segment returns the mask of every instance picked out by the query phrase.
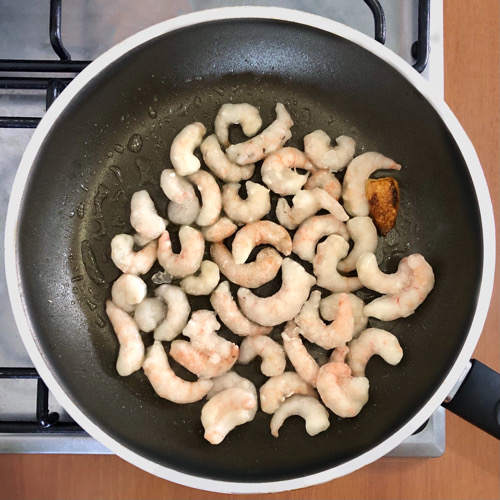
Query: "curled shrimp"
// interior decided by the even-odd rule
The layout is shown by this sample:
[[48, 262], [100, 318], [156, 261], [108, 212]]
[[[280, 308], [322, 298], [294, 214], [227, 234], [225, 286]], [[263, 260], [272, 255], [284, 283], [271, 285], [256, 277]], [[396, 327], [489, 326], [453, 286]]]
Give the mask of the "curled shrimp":
[[284, 372], [286, 365], [286, 360], [285, 353], [282, 346], [277, 342], [265, 335], [258, 335], [256, 336], [247, 336], [240, 345], [240, 349], [238, 361], [241, 364], [248, 364], [257, 356], [262, 357], [262, 362], [260, 366], [262, 374], [269, 377], [278, 375]]
[[184, 176], [193, 174], [200, 169], [201, 164], [199, 160], [194, 154], [194, 150], [201, 145], [204, 136], [206, 132], [205, 126], [199, 122], [195, 122], [184, 127], [174, 139], [171, 146], [170, 153], [170, 160], [175, 170], [179, 175]]
[[304, 189], [308, 190], [312, 189], [316, 187], [324, 189], [333, 199], [339, 200], [341, 193], [342, 187], [340, 182], [335, 175], [335, 174], [327, 170], [317, 169], [319, 170], [312, 170], [309, 176], [305, 185], [304, 184]]
[[351, 305], [354, 319], [354, 323], [353, 338], [357, 336], [361, 331], [365, 329], [368, 322], [368, 318], [363, 312], [365, 305], [364, 301], [352, 293], [334, 293], [321, 299], [319, 307], [321, 316], [327, 321], [333, 321], [337, 317], [339, 306], [340, 298], [342, 295], [346, 295]]
[[169, 233], [166, 229], [162, 234], [158, 243], [158, 260], [161, 266], [172, 276], [181, 278], [195, 273], [199, 268], [203, 258], [205, 247], [205, 242], [201, 232], [189, 226], [182, 226], [179, 231], [179, 238], [181, 245], [181, 250], [178, 255], [173, 252]]
[[170, 201], [167, 208], [167, 214], [170, 221], [176, 224], [191, 224], [198, 218], [200, 211], [200, 204], [195, 192], [193, 185], [183, 177], [179, 175], [172, 169], [163, 169], [160, 179], [160, 185], [164, 193]]
[[231, 161], [242, 165], [246, 165], [261, 160], [281, 147], [291, 138], [291, 133], [290, 129], [293, 125], [293, 121], [282, 103], [277, 103], [275, 110], [276, 112], [276, 119], [263, 131], [258, 135], [247, 141], [229, 146], [226, 151], [227, 156]]
[[158, 298], [146, 297], [141, 303], [137, 305], [134, 311], [134, 319], [141, 331], [148, 333], [152, 331], [165, 319], [166, 313], [166, 307], [164, 302]]
[[243, 377], [234, 371], [231, 370], [223, 374], [218, 376], [211, 379], [213, 383], [212, 387], [207, 394], [207, 399], [209, 400], [218, 393], [222, 391], [230, 388], [237, 387], [248, 391], [254, 394], [255, 398], [257, 398], [257, 393], [255, 385], [248, 379]]
[[271, 221], [259, 221], [247, 224], [237, 232], [232, 243], [232, 253], [235, 264], [243, 264], [247, 259], [254, 248], [259, 245], [264, 244], [268, 244], [273, 246], [280, 252], [286, 256], [290, 255], [292, 251], [292, 241], [288, 231], [281, 226]]
[[230, 291], [229, 284], [226, 280], [215, 289], [211, 295], [210, 300], [212, 306], [222, 322], [234, 333], [240, 336], [247, 336], [266, 335], [270, 333], [272, 328], [259, 325], [251, 321], [242, 314]]
[[154, 203], [146, 190], [142, 190], [134, 193], [132, 196], [130, 205], [131, 207], [130, 222], [133, 228], [143, 237], [144, 241], [149, 241], [158, 238], [165, 229], [166, 227], [166, 221], [158, 215]]
[[271, 204], [269, 190], [263, 186], [257, 183], [247, 180], [246, 184], [247, 198], [242, 200], [238, 194], [240, 187], [240, 183], [230, 183], [223, 186], [222, 193], [222, 205], [226, 214], [230, 219], [238, 224], [247, 224], [258, 220], [265, 216], [271, 209]]
[[218, 284], [220, 277], [219, 268], [213, 261], [202, 261], [200, 268], [200, 273], [197, 275], [190, 275], [181, 280], [180, 285], [183, 290], [188, 294], [198, 296], [205, 295], [209, 295]]
[[293, 318], [297, 315], [308, 296], [311, 288], [316, 282], [315, 278], [306, 272], [304, 268], [298, 263], [289, 258], [284, 258], [282, 266], [282, 284], [280, 290], [272, 296], [266, 297], [258, 297], [246, 288], [239, 288], [237, 295], [240, 307], [245, 316], [251, 320], [264, 326], [274, 326], [289, 320]]
[[365, 375], [365, 368], [370, 358], [374, 355], [379, 355], [388, 363], [392, 365], [397, 365], [401, 360], [403, 356], [403, 351], [397, 338], [391, 333], [385, 330], [374, 328], [368, 328], [361, 333], [358, 338], [352, 340], [349, 344], [349, 351], [346, 358], [348, 365], [352, 371], [352, 374], [357, 377]]
[[263, 182], [274, 192], [282, 196], [294, 195], [303, 187], [307, 180], [308, 174], [300, 174], [294, 170], [298, 168], [300, 169], [311, 170], [313, 166], [304, 153], [296, 148], [292, 147], [285, 147], [278, 150], [266, 157], [261, 167], [261, 173]]
[[208, 226], [214, 224], [218, 219], [220, 215], [222, 207], [221, 196], [221, 191], [214, 177], [209, 173], [203, 170], [200, 170], [188, 177], [197, 187], [202, 199], [202, 204], [200, 212], [195, 222], [200, 226]]
[[111, 290], [111, 297], [114, 304], [121, 309], [127, 312], [132, 312], [135, 308], [147, 295], [147, 287], [145, 282], [141, 278], [136, 275], [130, 274], [122, 274], [113, 284]]
[[187, 381], [177, 376], [170, 366], [167, 354], [161, 342], [157, 340], [148, 349], [146, 357], [143, 364], [143, 370], [154, 390], [160, 397], [179, 404], [185, 404], [195, 402], [201, 400], [208, 392], [212, 387], [214, 383], [210, 380], [199, 380], [192, 382]]
[[369, 206], [366, 194], [366, 183], [370, 175], [378, 169], [400, 170], [401, 166], [392, 160], [379, 153], [373, 152], [368, 152], [360, 155], [353, 159], [347, 168], [343, 182], [342, 195], [345, 210], [352, 216], [369, 216]]
[[137, 324], [129, 314], [117, 306], [111, 301], [106, 301], [106, 313], [111, 323], [120, 345], [116, 366], [116, 370], [120, 376], [128, 376], [141, 368], [143, 362], [145, 349]]
[[214, 125], [216, 135], [221, 145], [225, 147], [229, 147], [228, 129], [231, 124], [240, 124], [244, 134], [248, 137], [254, 136], [262, 126], [262, 121], [259, 110], [254, 106], [247, 103], [234, 104], [232, 103], [226, 103], [221, 106], [215, 118]]
[[168, 341], [172, 340], [180, 334], [187, 323], [191, 309], [185, 292], [178, 286], [167, 284], [163, 284], [155, 289], [155, 295], [165, 303], [167, 309], [165, 318], [162, 323], [155, 328], [153, 337], [157, 340], [163, 340]]
[[125, 234], [118, 234], [111, 241], [111, 258], [116, 267], [124, 273], [140, 275], [147, 273], [151, 268], [155, 262], [157, 257], [157, 249], [158, 245], [156, 240], [152, 240], [145, 245], [141, 250], [134, 252], [133, 248], [135, 243], [133, 236]]
[[332, 148], [330, 136], [321, 130], [317, 130], [304, 136], [304, 149], [305, 153], [315, 166], [321, 169], [327, 169], [333, 172], [341, 171], [352, 159], [355, 152], [356, 142], [350, 137], [342, 135], [336, 139], [337, 145]]
[[213, 242], [221, 242], [235, 233], [238, 228], [238, 226], [232, 222], [229, 218], [225, 217], [221, 217], [220, 219], [210, 226], [206, 226], [202, 228], [202, 232], [204, 236], [206, 241]]

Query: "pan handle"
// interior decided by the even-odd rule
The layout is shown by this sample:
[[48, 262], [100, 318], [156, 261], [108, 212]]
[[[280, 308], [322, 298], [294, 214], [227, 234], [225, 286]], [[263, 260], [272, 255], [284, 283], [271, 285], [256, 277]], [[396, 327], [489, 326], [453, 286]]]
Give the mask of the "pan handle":
[[500, 440], [500, 374], [475, 359], [472, 359], [468, 372], [456, 391], [449, 396], [442, 405], [447, 409], [493, 436]]

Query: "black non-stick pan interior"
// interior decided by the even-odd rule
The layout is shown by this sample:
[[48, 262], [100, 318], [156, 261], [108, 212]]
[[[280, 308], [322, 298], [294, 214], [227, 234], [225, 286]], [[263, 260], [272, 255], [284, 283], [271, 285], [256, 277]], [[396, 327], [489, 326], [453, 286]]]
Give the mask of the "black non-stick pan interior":
[[[474, 313], [482, 265], [482, 237], [475, 193], [466, 165], [449, 131], [430, 104], [392, 67], [353, 43], [313, 28], [279, 21], [250, 19], [213, 22], [168, 33], [137, 48], [108, 67], [87, 84], [56, 121], [39, 152], [27, 183], [19, 223], [18, 251], [22, 291], [37, 345], [62, 388], [90, 420], [132, 451], [169, 468], [202, 477], [234, 481], [266, 481], [288, 479], [321, 471], [360, 455], [381, 442], [410, 420], [442, 383], [465, 339]], [[370, 400], [355, 419], [342, 419], [331, 414], [331, 428], [315, 437], [308, 436], [299, 417], [287, 420], [277, 440], [269, 433], [270, 416], [258, 411], [255, 420], [234, 430], [218, 447], [205, 442], [199, 413], [204, 402], [181, 406], [157, 397], [141, 371], [122, 379], [114, 369], [119, 346], [104, 313], [104, 301], [109, 297], [111, 284], [120, 274], [110, 259], [110, 241], [115, 234], [132, 231], [128, 221], [130, 196], [137, 190], [147, 189], [163, 215], [168, 202], [159, 187], [160, 171], [170, 166], [169, 151], [173, 137], [187, 124], [201, 120], [211, 134], [217, 109], [225, 102], [248, 102], [260, 108], [265, 126], [273, 120], [275, 102], [284, 102], [295, 123], [290, 144], [302, 148], [304, 135], [320, 127], [333, 138], [346, 133], [357, 140], [357, 153], [376, 150], [402, 164], [402, 171], [393, 174], [401, 185], [401, 206], [396, 227], [380, 242], [378, 251], [384, 271], [393, 272], [404, 255], [421, 252], [434, 268], [437, 286], [413, 316], [389, 323], [370, 321], [395, 333], [404, 349], [403, 361], [394, 368], [376, 357], [369, 362]], [[246, 367], [236, 365], [236, 370], [261, 384], [265, 379], [259, 372], [258, 359]], [[191, 301], [194, 309], [210, 306], [206, 298]], [[220, 334], [240, 342], [223, 327]], [[152, 344], [151, 334], [143, 334], [146, 345]]]

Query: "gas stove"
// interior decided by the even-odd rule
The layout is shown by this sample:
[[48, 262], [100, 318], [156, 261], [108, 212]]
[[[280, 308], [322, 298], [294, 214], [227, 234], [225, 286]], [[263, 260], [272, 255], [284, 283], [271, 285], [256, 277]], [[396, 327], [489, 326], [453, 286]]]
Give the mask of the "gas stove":
[[[28, 0], [23, 3], [0, 0], [1, 17], [0, 73], [0, 230], [3, 235], [10, 191], [22, 155], [42, 114], [74, 76], [101, 53], [130, 35], [160, 21], [201, 9], [242, 5], [283, 7], [301, 10], [333, 19], [375, 38], [402, 57], [427, 79], [438, 96], [444, 96], [443, 30], [443, 1], [427, 0], [366, 0], [268, 1], [172, 0], [168, 2], [149, 0], [134, 4], [128, 0], [103, 1], [53, 0], [46, 2]], [[25, 349], [15, 323], [8, 296], [4, 268], [0, 266], [0, 453], [47, 453], [102, 454], [110, 452], [81, 429], [57, 402], [38, 375]], [[395, 457], [439, 457], [445, 452], [445, 420], [444, 409], [439, 408], [417, 432], [408, 438], [388, 455]], [[4, 257], [2, 245], [0, 256], [3, 263]]]

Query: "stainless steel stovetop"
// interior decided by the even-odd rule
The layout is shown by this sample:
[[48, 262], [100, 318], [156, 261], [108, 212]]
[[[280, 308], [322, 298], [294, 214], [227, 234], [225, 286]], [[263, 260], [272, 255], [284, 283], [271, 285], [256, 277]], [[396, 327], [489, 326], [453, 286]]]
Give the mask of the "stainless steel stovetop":
[[[269, 1], [171, 0], [167, 2], [119, 0], [108, 2], [97, 0], [62, 0], [62, 40], [73, 60], [82, 61], [92, 60], [109, 48], [135, 32], [161, 21], [196, 10], [218, 7], [246, 5], [287, 7], [317, 14], [348, 25], [370, 36], [375, 36], [374, 17], [364, 0], [341, 0]], [[8, 298], [4, 268], [2, 264], [0, 273], [0, 423], [16, 421], [36, 421], [37, 394], [43, 385], [31, 378], [2, 379], [2, 368], [33, 368], [32, 363], [19, 336]], [[37, 60], [57, 59], [49, 40], [49, 2], [0, 0], [0, 60], [24, 59]], [[0, 453], [49, 453], [98, 454], [110, 452], [84, 432], [12, 432], [0, 432]], [[427, 4], [427, 0], [379, 0], [385, 14], [386, 28], [386, 45], [413, 66], [412, 44], [418, 39], [419, 9]], [[33, 133], [33, 128], [0, 128], [0, 232], [3, 237], [10, 190], [23, 152]], [[421, 431], [416, 433], [391, 452], [389, 456], [408, 457], [436, 457], [444, 454], [445, 440], [445, 411], [440, 407]], [[444, 94], [443, 63], [443, 0], [433, 0], [430, 9], [430, 49], [428, 62], [422, 73], [440, 97]], [[45, 90], [4, 89], [0, 83], [0, 125], [3, 117], [21, 116], [28, 117], [42, 117], [45, 110], [46, 101]], [[50, 411], [59, 413], [61, 422], [71, 422], [70, 418], [50, 394], [48, 404]], [[0, 77], [16, 77], [17, 73], [0, 71]], [[3, 244], [0, 250], [0, 260], [4, 260]]]

